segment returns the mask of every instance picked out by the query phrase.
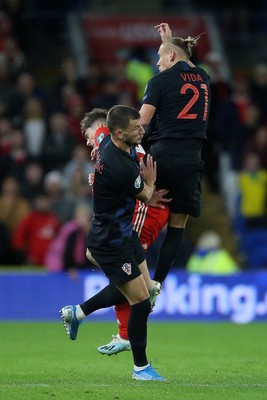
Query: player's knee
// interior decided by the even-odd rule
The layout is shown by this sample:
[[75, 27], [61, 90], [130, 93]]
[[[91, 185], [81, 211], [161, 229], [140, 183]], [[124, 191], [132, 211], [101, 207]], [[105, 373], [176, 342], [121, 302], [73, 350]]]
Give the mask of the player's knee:
[[146, 315], [148, 315], [151, 311], [151, 304], [149, 299], [145, 299], [137, 303], [133, 304], [133, 305], [136, 310], [138, 309], [139, 314]]
[[133, 292], [132, 292], [129, 300], [130, 304], [137, 304], [141, 302], [147, 300], [145, 299], [149, 298], [149, 294], [147, 290], [148, 289], [140, 290], [140, 289]]

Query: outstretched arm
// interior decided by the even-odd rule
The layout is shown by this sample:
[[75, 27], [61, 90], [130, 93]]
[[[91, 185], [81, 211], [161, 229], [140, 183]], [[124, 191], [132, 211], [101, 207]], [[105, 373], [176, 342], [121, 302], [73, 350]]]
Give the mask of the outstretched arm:
[[167, 41], [172, 38], [172, 32], [170, 28], [168, 23], [160, 23], [160, 24], [155, 26], [155, 27], [158, 31], [160, 35], [161, 39], [163, 43]]

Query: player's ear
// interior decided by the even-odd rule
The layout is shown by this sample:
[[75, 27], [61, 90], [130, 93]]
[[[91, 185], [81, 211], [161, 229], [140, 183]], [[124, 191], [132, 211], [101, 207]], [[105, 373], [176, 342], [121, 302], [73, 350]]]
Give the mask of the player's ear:
[[123, 135], [122, 130], [117, 129], [115, 132], [115, 137], [119, 139], [123, 138], [122, 137], [122, 133]]
[[175, 58], [175, 52], [172, 50], [170, 50], [169, 57], [170, 61], [173, 61]]

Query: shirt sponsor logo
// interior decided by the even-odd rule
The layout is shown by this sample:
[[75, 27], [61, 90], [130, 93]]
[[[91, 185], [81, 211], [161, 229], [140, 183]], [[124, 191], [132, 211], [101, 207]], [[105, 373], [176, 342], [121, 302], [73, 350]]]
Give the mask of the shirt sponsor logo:
[[125, 263], [124, 265], [123, 263], [122, 269], [127, 275], [131, 275], [132, 272], [131, 267], [131, 263]]
[[104, 132], [103, 132], [99, 133], [100, 134], [96, 137], [96, 141], [99, 145], [101, 143], [105, 136]]
[[136, 189], [140, 188], [141, 184], [141, 179], [140, 174], [136, 179], [134, 183], [134, 185]]

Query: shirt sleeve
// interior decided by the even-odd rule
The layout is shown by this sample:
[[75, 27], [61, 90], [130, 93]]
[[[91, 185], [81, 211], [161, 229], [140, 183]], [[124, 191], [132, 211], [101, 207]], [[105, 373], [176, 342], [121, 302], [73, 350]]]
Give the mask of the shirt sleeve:
[[160, 91], [160, 87], [159, 80], [157, 76], [155, 76], [149, 81], [145, 89], [145, 91], [143, 99], [142, 104], [149, 104], [157, 108], [159, 105], [161, 96]]

